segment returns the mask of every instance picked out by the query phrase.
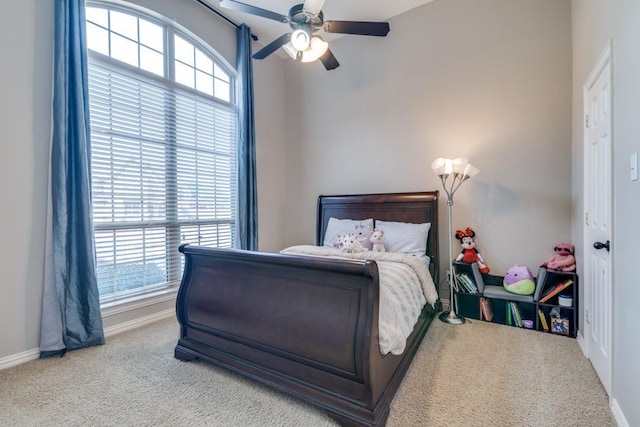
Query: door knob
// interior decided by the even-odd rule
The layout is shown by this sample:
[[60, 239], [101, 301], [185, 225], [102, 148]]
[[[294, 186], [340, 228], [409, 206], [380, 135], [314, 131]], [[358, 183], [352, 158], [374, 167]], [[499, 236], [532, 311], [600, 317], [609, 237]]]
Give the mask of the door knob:
[[610, 249], [610, 241], [608, 240], [604, 243], [598, 241], [593, 244], [593, 246], [594, 248], [599, 250], [605, 248], [609, 253]]

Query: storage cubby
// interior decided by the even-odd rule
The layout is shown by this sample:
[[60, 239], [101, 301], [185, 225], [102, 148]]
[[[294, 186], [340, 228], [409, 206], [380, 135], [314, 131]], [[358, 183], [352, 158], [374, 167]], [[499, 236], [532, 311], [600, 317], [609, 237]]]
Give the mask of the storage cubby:
[[479, 295], [461, 292], [455, 294], [456, 302], [458, 310], [458, 314], [466, 318], [470, 318], [479, 319], [480, 315], [479, 310]]
[[[536, 290], [534, 294], [528, 296], [512, 294], [504, 290], [502, 282], [504, 277], [480, 273], [476, 264], [454, 263], [454, 271], [457, 280], [460, 274], [466, 279], [473, 281], [471, 289], [459, 283], [454, 288], [458, 314], [466, 318], [482, 320], [500, 324], [524, 327], [523, 319], [532, 321], [532, 330], [572, 337], [576, 337], [578, 320], [578, 276], [573, 272], [563, 272], [540, 268], [536, 282]], [[483, 310], [482, 299], [487, 299], [492, 316], [489, 321]], [[517, 312], [521, 322], [515, 322], [512, 314], [514, 305]], [[474, 293], [474, 285], [478, 291]]]
[[[544, 322], [538, 312], [538, 318], [537, 329], [540, 331], [575, 337], [577, 333], [578, 315], [579, 280], [577, 274], [570, 272], [564, 272], [541, 269], [539, 276], [541, 283], [541, 289], [537, 304], [538, 308], [543, 315], [547, 323], [548, 331], [544, 327]], [[560, 286], [569, 282], [571, 283], [557, 291], [549, 298], [545, 299], [545, 293]], [[562, 322], [555, 321], [556, 324], [562, 323], [562, 326], [554, 329], [552, 323], [554, 323], [552, 317], [555, 317]], [[563, 302], [560, 301], [561, 297], [565, 297]]]
[[[525, 328], [526, 321], [531, 321], [531, 327], [526, 329], [535, 329], [536, 304], [530, 303], [514, 301], [506, 301], [505, 304], [507, 306], [506, 311], [507, 316], [511, 313], [511, 321], [508, 317], [505, 319], [505, 323], [509, 325], [518, 327]], [[518, 314], [517, 316], [514, 316], [508, 308], [509, 303], [516, 307]], [[519, 324], [516, 320], [517, 317], [519, 320]]]

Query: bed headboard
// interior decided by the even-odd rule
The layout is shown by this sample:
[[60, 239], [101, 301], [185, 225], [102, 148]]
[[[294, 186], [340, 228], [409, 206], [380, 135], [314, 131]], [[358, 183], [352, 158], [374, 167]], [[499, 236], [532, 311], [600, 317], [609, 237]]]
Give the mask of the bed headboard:
[[316, 244], [322, 245], [329, 218], [334, 217], [340, 219], [362, 219], [373, 218], [377, 220], [416, 223], [431, 223], [426, 253], [431, 258], [430, 267], [431, 273], [435, 283], [439, 283], [438, 230], [438, 191], [422, 192], [328, 196], [321, 195], [318, 199]]

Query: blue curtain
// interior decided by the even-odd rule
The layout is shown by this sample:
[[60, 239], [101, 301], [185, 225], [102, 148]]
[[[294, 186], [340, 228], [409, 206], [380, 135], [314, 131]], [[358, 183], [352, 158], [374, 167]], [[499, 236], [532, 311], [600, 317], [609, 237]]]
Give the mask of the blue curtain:
[[238, 72], [239, 88], [239, 135], [238, 158], [238, 194], [236, 232], [236, 247], [243, 249], [258, 250], [257, 213], [256, 153], [255, 140], [253, 85], [253, 74], [251, 52], [251, 33], [250, 28], [243, 24], [237, 28], [237, 45], [236, 68]]
[[55, 7], [53, 114], [51, 152], [49, 208], [47, 223], [47, 248], [41, 334], [41, 357], [63, 354], [67, 351], [95, 345], [105, 344], [95, 269], [96, 264], [90, 196], [90, 154], [87, 63], [87, 48], [85, 22], [85, 0], [55, 0]]

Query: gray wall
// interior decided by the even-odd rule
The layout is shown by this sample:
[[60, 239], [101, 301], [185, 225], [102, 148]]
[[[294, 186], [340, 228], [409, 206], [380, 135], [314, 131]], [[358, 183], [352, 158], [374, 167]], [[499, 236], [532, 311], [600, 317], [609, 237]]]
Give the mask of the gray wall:
[[39, 345], [40, 320], [43, 274], [45, 219], [47, 199], [48, 164], [51, 114], [51, 101], [53, 13], [53, 2], [27, 0], [4, 3], [0, 38], [4, 40], [0, 49], [0, 82], [2, 97], [0, 104], [0, 128], [2, 132], [2, 154], [0, 158], [0, 198], [2, 205], [0, 216], [0, 270], [3, 274], [0, 283], [0, 357], [36, 349]]
[[611, 41], [612, 51], [613, 175], [613, 236], [612, 240], [613, 274], [613, 371], [611, 393], [613, 409], [622, 414], [628, 426], [640, 425], [640, 408], [637, 403], [640, 392], [640, 366], [637, 362], [637, 357], [640, 352], [640, 321], [639, 314], [640, 290], [637, 268], [639, 259], [634, 246], [640, 239], [640, 222], [637, 215], [640, 210], [640, 181], [632, 182], [629, 178], [629, 158], [632, 153], [640, 151], [639, 137], [640, 133], [640, 58], [640, 3], [636, 0], [573, 0], [573, 156], [574, 160], [573, 181], [573, 191], [576, 208], [574, 219], [574, 236], [582, 246], [583, 166], [583, 149], [582, 88], [592, 68], [607, 44]]
[[[287, 63], [287, 158], [288, 198], [286, 240], [288, 245], [314, 242], [315, 205], [318, 194], [428, 190], [441, 188], [429, 165], [437, 157], [468, 157], [482, 172], [462, 186], [454, 198], [453, 229], [471, 226], [476, 230], [479, 250], [495, 274], [502, 275], [512, 264], [525, 264], [536, 273], [538, 264], [552, 255], [555, 241], [571, 239], [571, 17], [570, 1], [546, 0], [450, 0], [433, 2], [390, 20], [391, 31], [386, 38], [346, 36], [330, 44], [342, 66], [328, 73], [319, 63], [309, 64]], [[441, 254], [448, 251], [446, 201], [441, 204]], [[454, 257], [461, 249], [457, 241], [453, 242]], [[442, 271], [446, 270], [447, 256], [441, 258]]]
[[[0, 365], [35, 357], [38, 353], [43, 285], [45, 230], [51, 116], [54, 2], [34, 0], [4, 2], [0, 35], [5, 41], [0, 51], [0, 84], [4, 98], [0, 103], [0, 126], [2, 130], [3, 146], [0, 158], [0, 199], [2, 203], [0, 218], [0, 233], [3, 237], [0, 249], [0, 347]], [[266, 250], [275, 250], [284, 247], [285, 169], [284, 164], [284, 62], [277, 59], [255, 63], [256, 130], [259, 141], [257, 148], [260, 210], [260, 248]], [[231, 65], [235, 65], [235, 29], [191, 0], [134, 0], [137, 4], [154, 9], [189, 29], [216, 49]], [[152, 305], [135, 303], [136, 310], [106, 309], [105, 324], [107, 328], [134, 322], [139, 318], [173, 310], [174, 302], [170, 295], [157, 299]]]

